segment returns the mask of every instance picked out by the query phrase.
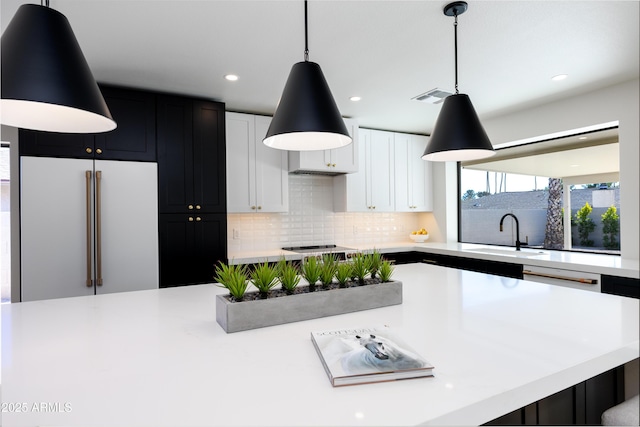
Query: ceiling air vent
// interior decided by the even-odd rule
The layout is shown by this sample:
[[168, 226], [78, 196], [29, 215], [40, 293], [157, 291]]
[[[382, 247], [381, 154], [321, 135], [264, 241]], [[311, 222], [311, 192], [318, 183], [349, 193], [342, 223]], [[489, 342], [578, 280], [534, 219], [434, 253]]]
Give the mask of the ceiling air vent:
[[436, 88], [429, 91], [419, 95], [410, 99], [428, 103], [435, 104], [441, 103], [444, 99], [453, 93], [443, 90]]

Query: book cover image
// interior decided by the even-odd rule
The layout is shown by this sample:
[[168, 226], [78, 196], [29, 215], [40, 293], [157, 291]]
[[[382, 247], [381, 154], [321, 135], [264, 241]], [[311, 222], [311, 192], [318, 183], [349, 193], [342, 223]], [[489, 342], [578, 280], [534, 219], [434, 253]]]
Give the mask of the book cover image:
[[340, 330], [312, 332], [311, 337], [315, 347], [331, 382], [334, 386], [412, 378], [433, 375], [433, 366], [417, 353], [391, 328], [390, 327], [357, 328]]

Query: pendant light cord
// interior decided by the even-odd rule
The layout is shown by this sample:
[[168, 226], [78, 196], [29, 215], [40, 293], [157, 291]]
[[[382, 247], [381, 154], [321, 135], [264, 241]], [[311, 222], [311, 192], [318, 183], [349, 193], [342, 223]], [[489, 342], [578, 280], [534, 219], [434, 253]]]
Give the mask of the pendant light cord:
[[309, 60], [308, 38], [308, 29], [307, 8], [307, 0], [305, 0], [304, 3], [305, 26], [305, 45], [304, 58], [305, 62], [308, 62]]
[[457, 10], [454, 10], [454, 46], [455, 68], [455, 91], [456, 95], [459, 94], [458, 85], [458, 63], [457, 56], [458, 58], [457, 45], [457, 31], [458, 17]]
[[48, 8], [50, 7], [49, 4], [49, 0], [41, 0], [41, 6], [44, 6]]

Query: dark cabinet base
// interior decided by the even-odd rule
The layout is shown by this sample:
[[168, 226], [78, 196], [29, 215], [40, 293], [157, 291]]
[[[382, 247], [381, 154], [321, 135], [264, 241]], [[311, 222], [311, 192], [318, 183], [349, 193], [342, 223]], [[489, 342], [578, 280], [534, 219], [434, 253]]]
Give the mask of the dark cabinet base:
[[624, 401], [624, 378], [623, 367], [618, 367], [540, 400], [489, 422], [484, 425], [600, 425], [602, 412]]
[[640, 299], [640, 280], [631, 278], [602, 275], [601, 278], [601, 292], [604, 293]]
[[465, 270], [478, 272], [513, 278], [519, 279], [523, 279], [523, 268], [521, 264], [485, 260], [473, 258], [459, 257], [448, 255], [429, 253], [413, 252], [419, 255], [416, 260], [411, 262], [420, 262], [454, 268]]
[[226, 214], [201, 214], [197, 215], [177, 214], [161, 214], [159, 219], [160, 235], [160, 288], [195, 284], [212, 283], [216, 264], [221, 261], [227, 262], [226, 250], [227, 230]]

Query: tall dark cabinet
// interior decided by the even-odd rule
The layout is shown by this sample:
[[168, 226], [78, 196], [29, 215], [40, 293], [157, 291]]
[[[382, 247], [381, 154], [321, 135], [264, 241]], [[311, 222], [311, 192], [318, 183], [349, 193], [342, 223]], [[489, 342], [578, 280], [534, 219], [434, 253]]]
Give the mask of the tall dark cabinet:
[[226, 188], [224, 103], [177, 96], [157, 96], [157, 148], [159, 173], [160, 283], [164, 287], [213, 282], [215, 264], [219, 261], [226, 261]]

